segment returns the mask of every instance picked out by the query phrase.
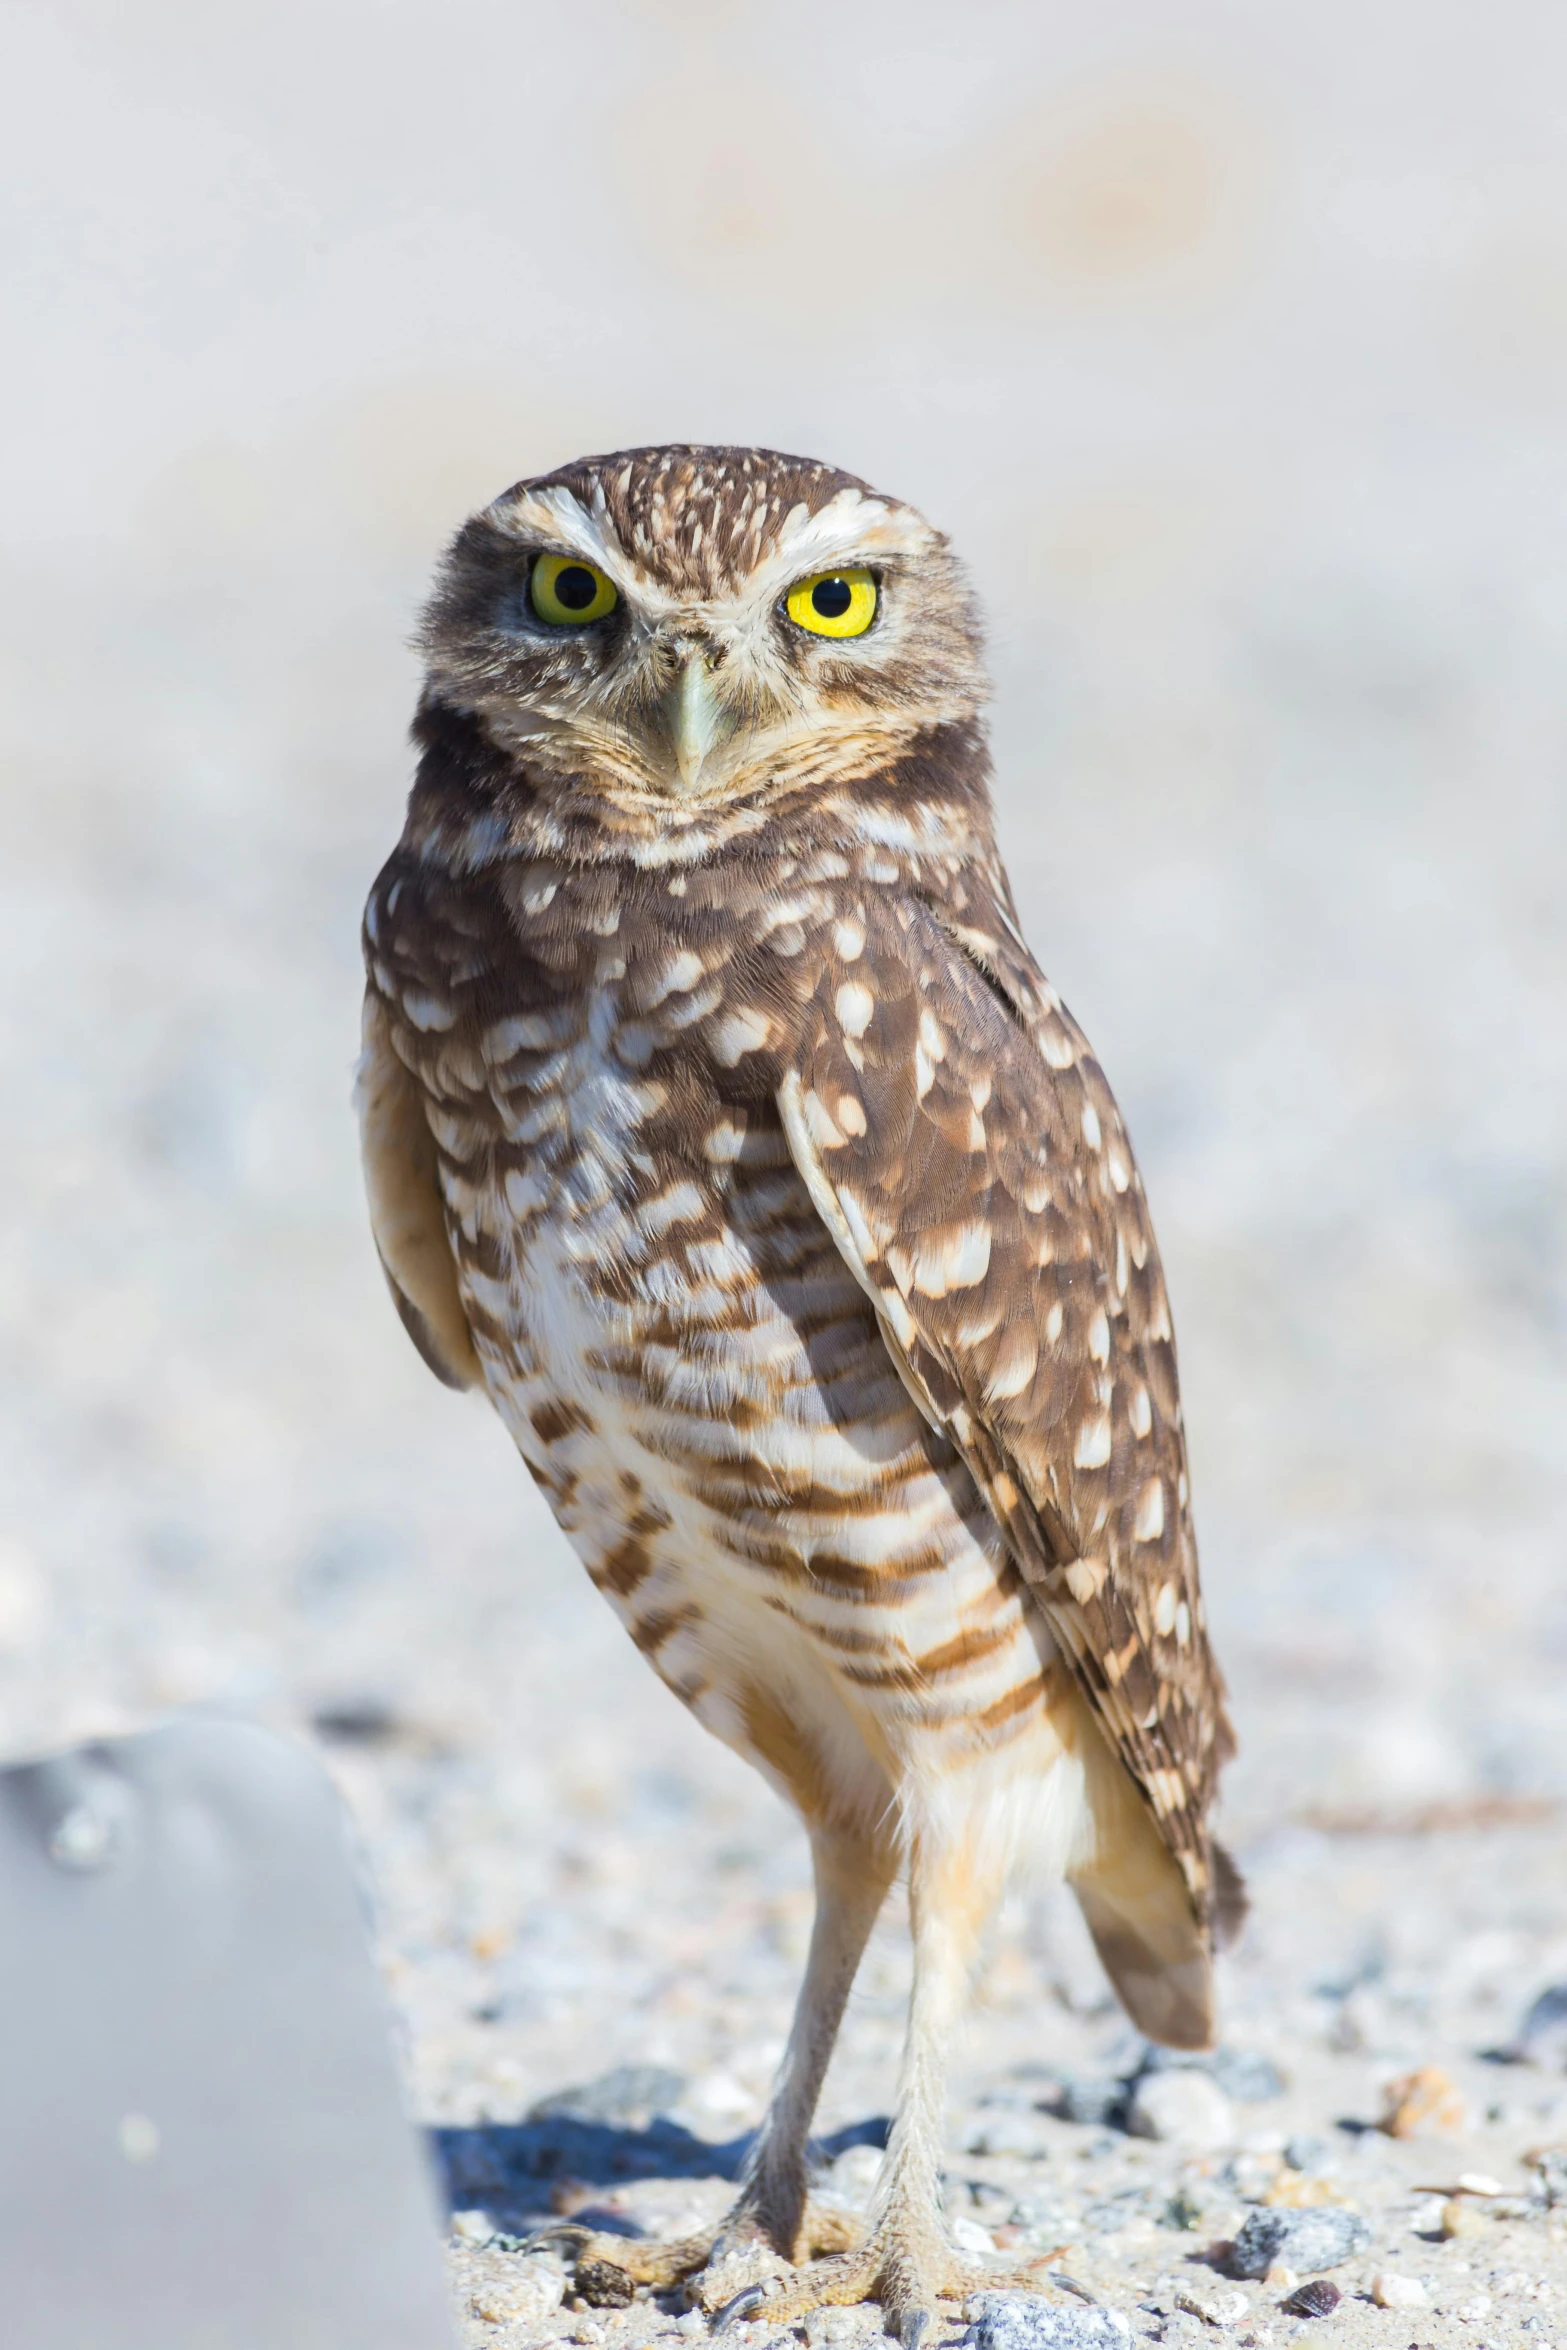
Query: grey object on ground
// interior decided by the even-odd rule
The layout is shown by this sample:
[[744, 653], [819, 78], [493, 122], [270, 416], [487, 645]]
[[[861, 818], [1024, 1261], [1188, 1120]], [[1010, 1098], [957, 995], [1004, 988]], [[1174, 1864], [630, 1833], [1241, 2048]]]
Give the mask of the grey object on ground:
[[1125, 2128], [1133, 2136], [1164, 2142], [1194, 2152], [1210, 2152], [1233, 2144], [1237, 2133], [1231, 2102], [1209, 2074], [1194, 2069], [1152, 2072], [1136, 2084], [1126, 2114]]
[[1120, 2314], [1107, 2308], [1055, 2304], [1035, 2295], [992, 2293], [974, 2295], [966, 2305], [966, 2312], [974, 2315], [963, 2340], [975, 2350], [1124, 2350], [1130, 2339], [1130, 2326]]
[[1298, 2209], [1256, 2209], [1249, 2214], [1233, 2243], [1228, 2265], [1230, 2273], [1237, 2278], [1259, 2279], [1276, 2263], [1304, 2273], [1328, 2270], [1370, 2247], [1373, 2231], [1359, 2214], [1339, 2206], [1319, 2205]]
[[306, 1750], [243, 1724], [193, 1720], [0, 1773], [0, 2016], [0, 2293], [6, 2350], [304, 2350], [440, 2350], [452, 2341], [430, 2185], [404, 2112], [337, 1800]]
[[1124, 2119], [1128, 2098], [1127, 2084], [1123, 2078], [1083, 2078], [1069, 2077], [1062, 2080], [1050, 2109], [1063, 2119], [1086, 2126], [1120, 2126]]
[[555, 2119], [646, 2129], [652, 2117], [678, 2104], [687, 2086], [684, 2075], [664, 2067], [647, 2065], [623, 2065], [589, 2083], [550, 2094], [530, 2106], [525, 2120], [531, 2123]]
[[1514, 2041], [1504, 2053], [1516, 2060], [1567, 2067], [1567, 1984], [1554, 1984], [1541, 1991], [1532, 2003]]
[[1286, 2086], [1284, 2076], [1271, 2058], [1259, 2052], [1222, 2047], [1206, 2054], [1172, 2050], [1150, 2043], [1138, 2068], [1137, 2081], [1156, 2074], [1180, 2071], [1201, 2073], [1212, 2078], [1228, 2098], [1239, 2103], [1264, 2103], [1281, 2096]]

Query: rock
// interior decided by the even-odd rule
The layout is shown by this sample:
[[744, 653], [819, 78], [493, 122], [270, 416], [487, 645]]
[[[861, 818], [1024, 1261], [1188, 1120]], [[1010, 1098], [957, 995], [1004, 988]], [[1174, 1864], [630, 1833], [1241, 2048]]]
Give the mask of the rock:
[[1231, 2275], [1241, 2279], [1262, 2279], [1276, 2263], [1284, 2263], [1299, 2272], [1311, 2273], [1334, 2267], [1370, 2247], [1373, 2231], [1360, 2215], [1341, 2206], [1321, 2205], [1304, 2209], [1270, 2208], [1251, 2211], [1233, 2242], [1227, 2264]]
[[1538, 2150], [1526, 2158], [1537, 2173], [1538, 2183], [1536, 2193], [1550, 2210], [1567, 2203], [1567, 2148], [1547, 2147]]
[[482, 2247], [491, 2241], [496, 2231], [488, 2213], [477, 2208], [454, 2211], [451, 2215], [449, 2225], [452, 2236], [463, 2244], [474, 2247]]
[[1504, 2053], [1514, 2061], [1567, 2066], [1567, 1983], [1546, 1987], [1532, 2003], [1515, 2038]]
[[1269, 2189], [1281, 2174], [1283, 2167], [1279, 2153], [1271, 2151], [1263, 2153], [1242, 2151], [1231, 2158], [1226, 2173], [1228, 2183], [1244, 2203], [1260, 2203], [1266, 2200]]
[[1424, 2285], [1417, 2279], [1392, 2272], [1378, 2272], [1372, 2279], [1370, 2289], [1374, 2304], [1384, 2309], [1402, 2309], [1423, 2306], [1427, 2299]]
[[1156, 2072], [1195, 2071], [1208, 2075], [1232, 2101], [1239, 2103], [1265, 2103], [1283, 2094], [1287, 2083], [1279, 2068], [1270, 2058], [1257, 2052], [1224, 2048], [1201, 2054], [1170, 2050], [1151, 2043], [1144, 2052], [1133, 2085]]
[[1125, 2114], [1128, 2098], [1127, 2084], [1121, 2079], [1085, 2079], [1069, 2078], [1062, 2081], [1051, 2108], [1061, 2118], [1086, 2126], [1118, 2125]]
[[1477, 2209], [1464, 2197], [1454, 2196], [1442, 2204], [1439, 2222], [1440, 2231], [1444, 2237], [1450, 2239], [1478, 2234], [1485, 2230], [1486, 2222]]
[[[809, 2313], [801, 2322], [810, 2350], [823, 2350], [823, 2346], [864, 2341], [869, 2344], [882, 2335], [879, 2313], [866, 2305], [843, 2307], [822, 2307]], [[793, 2338], [786, 2334], [779, 2338], [793, 2350]]]
[[474, 2289], [470, 2302], [472, 2313], [490, 2324], [537, 2324], [561, 2307], [565, 2290], [565, 2274], [558, 2264], [548, 2260], [527, 2259], [510, 2266], [504, 2276]]
[[1236, 2128], [1230, 2101], [1209, 2074], [1200, 2071], [1183, 2069], [1152, 2072], [1137, 2081], [1124, 2123], [1130, 2134], [1196, 2152], [1214, 2151], [1234, 2143]]
[[1461, 2131], [1467, 2124], [1467, 2110], [1463, 2096], [1451, 2076], [1438, 2066], [1426, 2066], [1390, 2082], [1384, 2092], [1384, 2110], [1378, 2125], [1387, 2135], [1401, 2139]]
[[1310, 2176], [1289, 2168], [1277, 2172], [1260, 2199], [1270, 2207], [1301, 2209], [1315, 2207], [1338, 2199], [1330, 2182], [1321, 2176]]
[[614, 2263], [601, 2259], [588, 2258], [577, 2262], [573, 2280], [576, 2292], [593, 2308], [625, 2308], [631, 2306], [636, 2296], [635, 2284], [629, 2273]]
[[971, 2296], [964, 2309], [971, 2321], [962, 2341], [974, 2350], [1126, 2350], [1131, 2338], [1128, 2322], [1117, 2312], [1107, 2308], [1053, 2303], [1033, 2294], [985, 2293]]
[[1286, 2141], [1283, 2151], [1285, 2164], [1292, 2170], [1304, 2174], [1314, 2173], [1322, 2167], [1328, 2158], [1330, 2151], [1326, 2141], [1319, 2137], [1308, 2134], [1295, 2134]]
[[536, 2102], [524, 2117], [529, 2124], [557, 2118], [634, 2129], [646, 2128], [653, 2115], [679, 2103], [688, 2085], [683, 2075], [659, 2066], [621, 2066], [590, 2083], [556, 2092]]
[[847, 2148], [833, 2160], [824, 2175], [824, 2183], [831, 2187], [832, 2194], [856, 2209], [868, 2202], [882, 2168], [883, 2156], [880, 2149], [864, 2144], [857, 2144]]
[[1325, 2278], [1314, 2278], [1299, 2286], [1280, 2306], [1288, 2313], [1310, 2318], [1331, 2315], [1338, 2307], [1342, 2297], [1339, 2288]]
[[1175, 2304], [1177, 2311], [1195, 2316], [1214, 2329], [1230, 2329], [1248, 2314], [1250, 2305], [1244, 2292], [1225, 2293], [1182, 2287], [1175, 2294]]
[[1276, 2293], [1286, 2294], [1294, 2290], [1299, 2281], [1297, 2273], [1285, 2263], [1276, 2261], [1268, 2267], [1263, 2280], [1264, 2284]]
[[949, 2234], [956, 2249], [962, 2254], [990, 2258], [996, 2253], [995, 2240], [988, 2230], [971, 2218], [960, 2214], [949, 2220]]
[[965, 2152], [985, 2156], [1010, 2156], [1029, 2160], [1040, 2159], [1049, 2153], [1051, 2143], [1047, 2124], [1040, 2115], [1030, 2109], [998, 2108], [982, 2112], [963, 2137], [962, 2148]]

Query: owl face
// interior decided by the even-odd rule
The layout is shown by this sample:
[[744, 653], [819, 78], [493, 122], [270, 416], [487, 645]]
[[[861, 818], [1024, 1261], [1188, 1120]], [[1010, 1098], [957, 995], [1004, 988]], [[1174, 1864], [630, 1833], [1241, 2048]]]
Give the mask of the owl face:
[[443, 702], [478, 713], [493, 736], [525, 758], [530, 769], [686, 806], [733, 797], [794, 766], [879, 758], [919, 729], [973, 715], [983, 692], [976, 627], [966, 585], [945, 540], [915, 511], [830, 468], [764, 451], [675, 446], [594, 458], [512, 488], [464, 526], [451, 547], [423, 624], [432, 690]]

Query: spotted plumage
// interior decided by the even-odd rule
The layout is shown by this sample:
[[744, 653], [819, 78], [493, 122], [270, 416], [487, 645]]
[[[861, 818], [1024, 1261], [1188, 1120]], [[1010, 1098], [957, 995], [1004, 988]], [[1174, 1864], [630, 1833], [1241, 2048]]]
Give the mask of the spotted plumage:
[[[947, 544], [914, 512], [829, 469], [763, 452], [672, 448], [590, 460], [507, 493], [456, 539], [425, 623], [430, 675], [415, 730], [422, 757], [403, 839], [369, 900], [362, 1112], [373, 1223], [404, 1322], [443, 1378], [485, 1386], [589, 1572], [667, 1685], [794, 1802], [814, 1838], [822, 1910], [791, 2051], [727, 2245], [758, 2235], [787, 2256], [808, 2248], [803, 2139], [856, 1958], [893, 1870], [911, 1873], [917, 1973], [904, 2087], [872, 2243], [786, 2289], [800, 2305], [872, 2291], [909, 2322], [945, 2278], [931, 2172], [936, 2056], [982, 1920], [1017, 1863], [1069, 1876], [1120, 1993], [1144, 2029], [1183, 2046], [1211, 2039], [1210, 1940], [1240, 1897], [1205, 1820], [1230, 1737], [1201, 1607], [1168, 1303], [1132, 1149], [1098, 1063], [1023, 944], [991, 833], [975, 620]], [[541, 556], [603, 615], [581, 627], [529, 587]], [[829, 633], [854, 578], [874, 581], [874, 623], [848, 642]], [[821, 635], [789, 618], [801, 578], [828, 578]]]

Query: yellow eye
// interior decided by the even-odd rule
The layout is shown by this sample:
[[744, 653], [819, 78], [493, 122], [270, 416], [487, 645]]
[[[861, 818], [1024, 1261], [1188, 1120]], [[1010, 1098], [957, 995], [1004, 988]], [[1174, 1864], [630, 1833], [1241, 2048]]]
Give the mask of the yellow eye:
[[530, 579], [530, 597], [536, 616], [552, 626], [579, 626], [601, 619], [614, 609], [619, 600], [615, 587], [598, 568], [575, 557], [543, 554], [536, 557]]
[[873, 573], [863, 568], [820, 573], [797, 583], [788, 593], [785, 607], [790, 618], [802, 628], [816, 635], [840, 639], [860, 636], [869, 629], [877, 611], [878, 593]]

